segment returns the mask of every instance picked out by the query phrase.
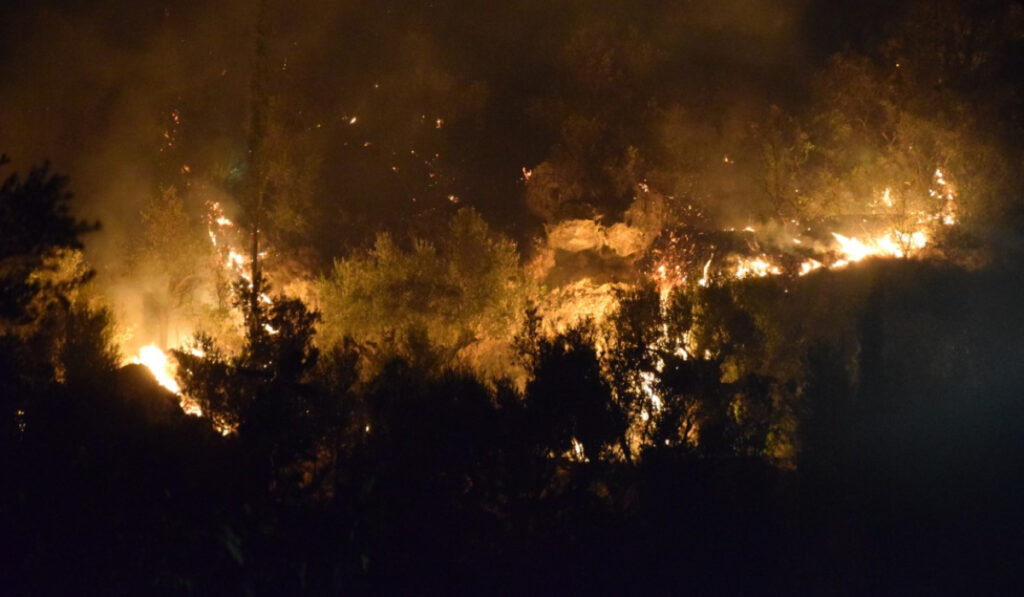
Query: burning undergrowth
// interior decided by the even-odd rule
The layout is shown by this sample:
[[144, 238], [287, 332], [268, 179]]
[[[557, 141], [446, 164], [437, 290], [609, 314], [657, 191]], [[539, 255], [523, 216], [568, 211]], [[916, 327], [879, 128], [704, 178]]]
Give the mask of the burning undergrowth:
[[[909, 213], [895, 204], [887, 188], [871, 201], [867, 212], [805, 222], [775, 219], [741, 227], [719, 225], [692, 205], [655, 192], [643, 182], [623, 222], [605, 223], [601, 218], [565, 220], [549, 226], [532, 247], [530, 260], [521, 266], [516, 246], [470, 210], [461, 210], [438, 241], [415, 239], [404, 247], [383, 234], [372, 251], [338, 261], [332, 273], [314, 284], [309, 268], [266, 247], [254, 256], [263, 269], [257, 272], [286, 294], [317, 306], [323, 315], [316, 342], [326, 351], [353, 341], [359, 355], [363, 380], [369, 382], [395, 356], [431, 353], [432, 368], [468, 368], [483, 380], [513, 379], [513, 386], [524, 389], [532, 374], [515, 355], [515, 340], [528, 304], [535, 306], [540, 332], [549, 338], [589, 325], [606, 377], [615, 378], [613, 360], [623, 341], [616, 325], [632, 295], [653, 287], [659, 304], [644, 323], [652, 332], [642, 352], [650, 367], [637, 366], [630, 375], [632, 388], [619, 384], [619, 400], [632, 390], [644, 405], [632, 411], [632, 452], [651, 440], [640, 431], [660, 415], [662, 375], [686, 361], [711, 363], [725, 384], [740, 383], [746, 367], [699, 337], [707, 336], [700, 292], [726, 288], [746, 279], [773, 278], [791, 281], [820, 270], [839, 270], [868, 258], [937, 258], [943, 255], [934, 240], [957, 225], [956, 193], [939, 168], [935, 170], [934, 210]], [[191, 216], [172, 192], [143, 215], [145, 242], [134, 252], [135, 275], [142, 275], [141, 315], [126, 324], [134, 333], [128, 361], [147, 365], [162, 385], [182, 397], [182, 408], [194, 415], [203, 411], [178, 385], [172, 349], [201, 357], [205, 351], [188, 338], [201, 331], [230, 356], [243, 350], [246, 321], [239, 307], [239, 292], [253, 292], [254, 255], [245, 249], [249, 233], [228, 216], [219, 201], [204, 201], [202, 217]], [[256, 300], [269, 311], [277, 300], [261, 289]], [[698, 431], [691, 420], [682, 441], [695, 441]], [[679, 300], [692, 302], [684, 318], [673, 307]], [[263, 332], [272, 336], [279, 331], [265, 322]]]

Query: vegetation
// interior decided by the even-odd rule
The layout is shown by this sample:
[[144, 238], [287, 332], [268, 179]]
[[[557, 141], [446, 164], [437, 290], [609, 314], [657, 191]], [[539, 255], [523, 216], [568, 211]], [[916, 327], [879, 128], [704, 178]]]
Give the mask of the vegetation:
[[515, 375], [509, 342], [516, 332], [529, 295], [527, 283], [519, 265], [519, 256], [514, 243], [490, 229], [477, 212], [467, 208], [456, 212], [436, 243], [414, 238], [406, 250], [388, 235], [381, 234], [369, 254], [336, 261], [331, 276], [320, 281], [320, 297], [325, 318], [320, 334], [321, 344], [330, 347], [350, 338], [363, 348], [363, 366], [371, 377], [388, 361], [398, 355], [408, 360], [435, 359], [435, 363], [422, 363], [428, 369], [463, 366], [471, 367], [487, 378]]
[[[528, 275], [515, 241], [433, 186], [434, 223], [418, 221], [409, 237], [381, 232], [372, 247], [333, 261], [306, 300], [272, 291], [277, 281], [263, 262], [267, 248], [296, 248], [323, 217], [309, 213], [317, 190], [318, 142], [307, 124], [274, 122], [266, 16], [260, 16], [248, 169], [231, 181], [240, 199], [247, 254], [225, 269], [203, 234], [174, 190], [165, 191], [143, 212], [143, 234], [127, 260], [147, 277], [163, 344], [172, 318], [193, 318], [201, 331], [173, 354], [182, 396], [165, 389], [143, 365], [125, 365], [114, 345], [112, 317], [92, 291], [82, 241], [99, 227], [73, 217], [65, 179], [42, 166], [0, 184], [0, 567], [5, 594], [464, 594], [1008, 593], [1021, 583], [1019, 506], [1024, 498], [1024, 344], [1022, 220], [1021, 138], [1001, 130], [1002, 117], [1020, 119], [1024, 96], [1003, 75], [1020, 40], [1019, 20], [999, 21], [1005, 2], [967, 14], [946, 0], [918, 4], [875, 51], [836, 54], [817, 74], [807, 105], [788, 110], [768, 102], [714, 112], [715, 90], [686, 105], [639, 93], [667, 68], [663, 43], [611, 20], [581, 24], [557, 50], [551, 78], [563, 87], [535, 100], [528, 116], [554, 132], [550, 155], [523, 173], [521, 198], [545, 224], [579, 218], [548, 257], [584, 260], [574, 241], [631, 272], [602, 321], [584, 318], [554, 332], [543, 327], [537, 300], [558, 275]], [[706, 274], [716, 251], [738, 255], [736, 235], [693, 224], [722, 221], [733, 210], [786, 225], [832, 218], [882, 216], [895, 231], [934, 213], [967, 222], [920, 259], [867, 260], [843, 269], [725, 278]], [[662, 257], [704, 276], [684, 283], [640, 272]], [[622, 211], [634, 204], [617, 236], [597, 224], [603, 210]], [[197, 305], [208, 275], [222, 310], [212, 314]], [[438, 151], [416, 167], [446, 177]], [[421, 114], [413, 127], [445, 128], [444, 118]], [[487, 93], [474, 88], [463, 101], [480, 108]], [[199, 417], [182, 412], [183, 395], [203, 411]], [[957, 250], [985, 258], [958, 261]]]
[[[261, 329], [236, 357], [220, 352], [210, 337], [179, 353], [183, 389], [200, 402], [205, 418], [187, 417], [141, 366], [115, 367], [105, 313], [76, 304], [69, 291], [81, 284], [41, 285], [39, 276], [10, 277], [8, 300], [54, 292], [39, 318], [7, 318], [0, 353], [4, 485], [0, 494], [8, 584], [12, 592], [138, 591], [183, 594], [404, 592], [428, 586], [458, 591], [523, 590], [538, 583], [557, 593], [629, 588], [643, 593], [677, 585], [681, 572], [693, 591], [882, 590], [907, 583], [940, 591], [1015, 581], [1020, 570], [998, 556], [1022, 537], [1002, 522], [1014, 518], [1021, 493], [1021, 452], [1014, 434], [1024, 422], [1024, 378], [1009, 364], [1021, 360], [1018, 269], [966, 270], [908, 260], [874, 263], [839, 273], [825, 271], [797, 280], [769, 278], [675, 294], [664, 310], [650, 287], [624, 297], [598, 353], [594, 326], [573, 328], [557, 338], [538, 335], [535, 318], [527, 315], [513, 347], [530, 380], [521, 393], [507, 382], [484, 384], [455, 363], [417, 362], [396, 351], [373, 375], [360, 374], [358, 341], [331, 342], [322, 356], [313, 343], [317, 315], [295, 299], [276, 297], [246, 329]], [[11, 186], [4, 196], [4, 210], [59, 203], [33, 194], [61, 188]], [[69, 230], [41, 243], [73, 246], [86, 227], [52, 207], [41, 215]], [[436, 268], [435, 252], [422, 244], [412, 252], [375, 252], [373, 265], [411, 260]], [[27, 242], [5, 258], [25, 261], [50, 249]], [[480, 311], [451, 311], [452, 322], [469, 327]], [[480, 220], [470, 213], [451, 233], [466, 236]], [[492, 295], [465, 292], [464, 299], [484, 310]], [[235, 301], [246, 306], [251, 286], [240, 281]], [[951, 545], [970, 545], [974, 557], [965, 560]], [[745, 578], [724, 573], [744, 561]], [[685, 346], [667, 344], [664, 337], [687, 337]], [[36, 257], [36, 272], [52, 267]]]

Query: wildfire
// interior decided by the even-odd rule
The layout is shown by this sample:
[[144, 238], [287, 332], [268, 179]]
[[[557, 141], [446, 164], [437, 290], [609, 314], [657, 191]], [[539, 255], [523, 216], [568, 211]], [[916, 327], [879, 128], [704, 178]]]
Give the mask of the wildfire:
[[142, 348], [136, 357], [132, 359], [132, 364], [139, 364], [143, 365], [149, 369], [159, 384], [173, 393], [180, 394], [181, 389], [175, 378], [175, 368], [165, 353], [154, 344], [150, 344]]
[[814, 259], [809, 259], [801, 263], [798, 274], [802, 276], [806, 275], [811, 272], [821, 268], [823, 265], [821, 262]]
[[838, 233], [831, 233], [840, 245], [840, 252], [844, 258], [834, 263], [832, 267], [841, 267], [850, 263], [860, 261], [867, 257], [888, 257], [901, 258], [905, 257], [912, 251], [923, 249], [928, 244], [928, 235], [923, 231], [916, 231], [912, 233], [903, 233], [887, 232], [881, 235], [863, 240], [856, 238], [847, 237]]
[[185, 396], [176, 380], [177, 365], [167, 356], [167, 354], [154, 344], [150, 344], [140, 349], [139, 354], [131, 360], [131, 364], [140, 364], [146, 367], [153, 375], [157, 383], [179, 397], [179, 405], [186, 414], [196, 416], [203, 416], [202, 408], [193, 400]]
[[227, 259], [224, 266], [229, 269], [240, 269], [245, 266], [246, 259], [242, 254], [235, 251], [234, 249], [229, 250]]
[[[705, 287], [717, 280], [722, 281], [785, 275], [804, 276], [820, 269], [839, 269], [868, 258], [909, 258], [927, 247], [936, 226], [950, 226], [957, 223], [956, 191], [941, 168], [935, 168], [929, 196], [942, 202], [930, 209], [908, 210], [904, 199], [887, 186], [870, 205], [876, 209], [876, 232], [852, 236], [834, 230], [830, 234], [835, 244], [828, 248], [798, 235], [788, 235], [786, 239], [804, 255], [795, 263], [781, 253], [771, 254], [760, 252], [765, 242], [771, 247], [773, 240], [757, 238], [758, 230], [750, 224], [741, 229], [727, 228], [720, 232], [728, 234], [745, 233], [743, 242], [751, 253], [725, 253], [712, 265], [713, 256], [706, 261], [698, 275], [694, 256], [707, 255], [707, 249], [716, 247], [704, 232], [670, 233], [671, 250], [661, 251], [649, 275], [664, 300], [674, 288], [696, 282], [698, 286]], [[798, 227], [800, 222], [790, 221]]]
[[751, 259], [743, 258], [739, 258], [735, 269], [732, 276], [736, 279], [742, 279], [750, 277], [766, 277], [770, 275], [778, 275], [782, 273], [782, 269], [768, 260], [766, 256], [762, 255]]
[[934, 198], [942, 198], [944, 202], [941, 212], [941, 220], [943, 225], [950, 226], [957, 223], [956, 212], [956, 195], [955, 188], [945, 179], [945, 175], [940, 168], [936, 168], [932, 178], [939, 189], [929, 189], [929, 195]]
[[[249, 268], [251, 264], [250, 255], [236, 249], [239, 232], [233, 221], [226, 216], [222, 207], [218, 202], [211, 201], [206, 204], [207, 210], [206, 219], [208, 236], [217, 256], [217, 267], [221, 267], [231, 275], [240, 277], [252, 284]], [[185, 394], [176, 379], [177, 362], [154, 343], [141, 348], [136, 356], [129, 359], [129, 363], [143, 365], [152, 373], [159, 385], [178, 396], [180, 406], [187, 415], [204, 416], [203, 410], [195, 400]], [[214, 427], [224, 435], [230, 434], [234, 429], [222, 423], [215, 422]], [[272, 305], [272, 300], [266, 293], [259, 293], [259, 301], [266, 305]], [[202, 352], [197, 348], [178, 347], [188, 351], [197, 356], [202, 356]], [[268, 324], [264, 328], [269, 335], [277, 335], [279, 331]], [[259, 257], [264, 257], [266, 253], [261, 253]]]

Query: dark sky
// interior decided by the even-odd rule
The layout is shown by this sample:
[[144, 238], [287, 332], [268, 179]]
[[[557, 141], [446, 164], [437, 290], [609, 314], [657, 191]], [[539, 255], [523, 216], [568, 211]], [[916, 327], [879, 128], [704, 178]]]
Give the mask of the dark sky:
[[[316, 217], [310, 232], [319, 248], [362, 240], [379, 228], [450, 212], [453, 206], [472, 205], [498, 226], [520, 236], [534, 223], [525, 215], [521, 169], [536, 166], [556, 153], [567, 122], [575, 116], [613, 121], [624, 143], [650, 129], [649, 115], [676, 104], [707, 111], [712, 120], [736, 103], [798, 104], [805, 95], [809, 73], [843, 46], [870, 46], [893, 11], [891, 3], [874, 0], [710, 0], [675, 2], [521, 0], [510, 4], [479, 0], [416, 2], [390, 0], [308, 1], [271, 0], [269, 27], [270, 89], [276, 152], [295, 166]], [[244, 166], [256, 3], [248, 0], [163, 2], [56, 0], [0, 8], [0, 146], [19, 166], [47, 159], [70, 176], [83, 213], [104, 220], [108, 233], [97, 245], [115, 247], [122, 232], [136, 227], [138, 210], [164, 185], [189, 183], [197, 195], [221, 196]]]

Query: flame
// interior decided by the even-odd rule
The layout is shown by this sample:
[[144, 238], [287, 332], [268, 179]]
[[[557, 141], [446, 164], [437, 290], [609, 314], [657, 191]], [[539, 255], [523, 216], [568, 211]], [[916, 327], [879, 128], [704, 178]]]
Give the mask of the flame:
[[572, 449], [570, 456], [571, 459], [578, 462], [585, 462], [588, 460], [585, 456], [584, 448], [583, 444], [574, 437], [572, 437], [571, 440]]
[[713, 255], [705, 264], [702, 271], [702, 277], [698, 281], [698, 285], [701, 287], [706, 287], [709, 282], [709, 269], [713, 259]]
[[922, 229], [911, 233], [889, 232], [863, 240], [853, 237], [847, 237], [841, 234], [833, 232], [832, 235], [840, 245], [841, 260], [832, 265], [834, 267], [860, 261], [868, 257], [884, 257], [905, 258], [909, 252], [923, 249], [928, 244], [928, 235]]
[[929, 189], [929, 194], [934, 197], [942, 197], [945, 201], [941, 213], [941, 221], [943, 225], [948, 226], [956, 225], [957, 221], [956, 212], [957, 212], [955, 188], [947, 181], [944, 174], [940, 168], [936, 168], [933, 177], [935, 182], [941, 189], [937, 191]]
[[801, 276], [807, 275], [809, 273], [823, 267], [823, 265], [821, 262], [814, 259], [809, 259], [801, 263], [800, 269], [798, 273]]
[[[642, 393], [647, 397], [651, 404], [653, 411], [657, 413], [661, 410], [663, 403], [661, 396], [657, 392], [655, 388], [656, 378], [654, 372], [648, 371], [640, 371], [640, 388]], [[643, 412], [645, 418], [650, 416], [645, 409]], [[662, 369], [664, 366], [664, 361], [660, 362]]]
[[[131, 364], [140, 364], [146, 367], [154, 376], [158, 384], [170, 391], [179, 397], [179, 405], [185, 414], [200, 417], [204, 415], [200, 406], [191, 398], [183, 394], [180, 385], [176, 382], [177, 365], [168, 357], [166, 353], [154, 344], [150, 344], [140, 349], [139, 354], [130, 360]], [[190, 352], [198, 356], [202, 356], [202, 351], [193, 348]], [[224, 429], [218, 429], [221, 433], [226, 435]]]
[[153, 343], [142, 348], [137, 356], [132, 361], [133, 364], [141, 364], [148, 368], [154, 376], [158, 384], [175, 394], [181, 394], [181, 389], [175, 378], [176, 368], [164, 352]]
[[737, 279], [741, 279], [749, 277], [766, 277], [770, 275], [778, 275], [782, 273], [781, 268], [768, 260], [766, 256], [763, 255], [752, 258], [738, 258], [737, 265], [732, 277]]
[[224, 266], [230, 269], [239, 269], [245, 266], [246, 260], [245, 256], [237, 252], [233, 249], [229, 249], [227, 260]]

